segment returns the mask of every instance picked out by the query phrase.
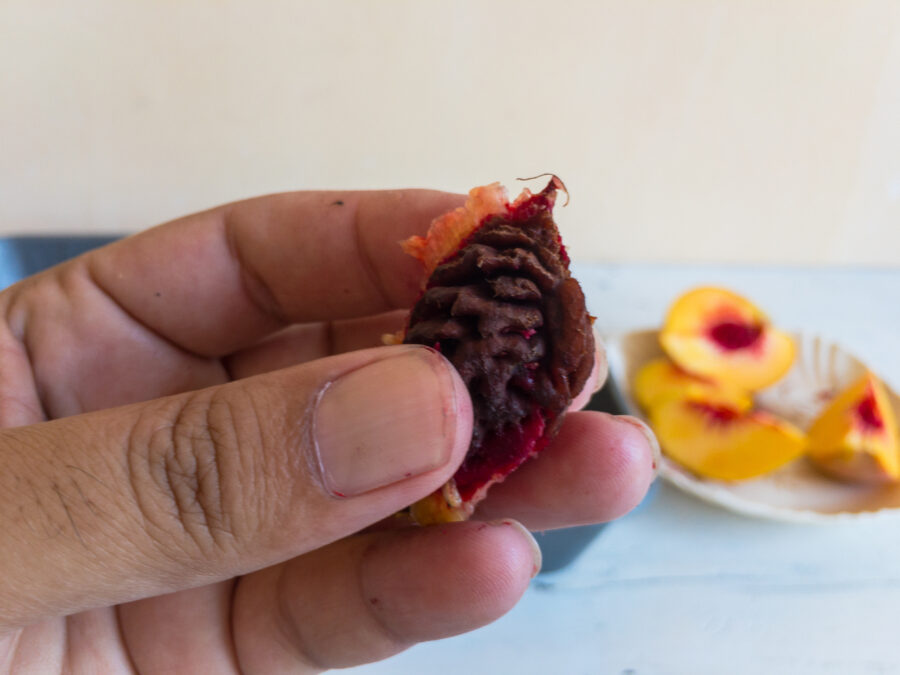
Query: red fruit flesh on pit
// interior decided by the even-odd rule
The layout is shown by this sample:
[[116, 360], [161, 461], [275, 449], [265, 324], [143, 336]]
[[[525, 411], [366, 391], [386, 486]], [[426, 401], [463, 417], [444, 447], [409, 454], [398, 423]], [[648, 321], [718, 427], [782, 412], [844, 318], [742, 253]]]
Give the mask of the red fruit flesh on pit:
[[535, 194], [526, 191], [512, 204], [497, 185], [473, 189], [467, 207], [437, 220], [426, 238], [412, 238], [404, 248], [421, 259], [430, 273], [422, 294], [412, 311], [403, 342], [427, 345], [439, 350], [458, 370], [472, 397], [474, 420], [472, 444], [451, 485], [429, 499], [448, 502], [435, 512], [426, 500], [411, 511], [420, 523], [466, 518], [491, 484], [501, 480], [540, 450], [555, 436], [567, 407], [583, 387], [593, 366], [594, 344], [591, 323], [580, 286], [569, 274], [568, 259], [551, 214], [560, 182], [554, 177], [543, 191]]

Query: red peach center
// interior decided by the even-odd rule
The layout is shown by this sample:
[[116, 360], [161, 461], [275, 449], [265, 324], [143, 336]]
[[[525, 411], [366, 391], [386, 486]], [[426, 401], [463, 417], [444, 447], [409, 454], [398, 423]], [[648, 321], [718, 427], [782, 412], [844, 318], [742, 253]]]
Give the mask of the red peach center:
[[856, 415], [865, 431], [881, 431], [884, 427], [884, 423], [873, 393], [869, 392], [866, 397], [862, 399], [856, 407]]
[[689, 404], [692, 408], [698, 411], [705, 416], [710, 423], [720, 425], [728, 424], [741, 417], [741, 413], [729, 407], [723, 406], [697, 401], [690, 401]]
[[763, 325], [734, 321], [722, 321], [712, 326], [709, 331], [710, 338], [721, 348], [728, 351], [732, 351], [749, 348], [760, 340], [763, 330]]

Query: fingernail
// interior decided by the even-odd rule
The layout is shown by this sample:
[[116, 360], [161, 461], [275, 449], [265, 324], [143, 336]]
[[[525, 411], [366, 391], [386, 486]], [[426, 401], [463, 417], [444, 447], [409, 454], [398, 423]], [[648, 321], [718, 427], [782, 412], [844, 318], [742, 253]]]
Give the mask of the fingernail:
[[570, 404], [569, 409], [574, 411], [579, 410], [586, 406], [589, 402], [594, 394], [598, 392], [604, 385], [607, 375], [607, 367], [604, 348], [601, 342], [595, 342], [596, 345], [595, 352], [594, 364], [591, 372], [581, 391], [575, 396]]
[[595, 379], [593, 383], [593, 392], [595, 393], [601, 389], [604, 385], [608, 376], [608, 364], [605, 344], [597, 331], [594, 331], [595, 347], [595, 371], [594, 373]]
[[599, 351], [595, 351], [594, 365], [584, 388], [592, 394], [594, 394], [602, 388], [603, 380], [605, 376], [602, 362], [600, 360]]
[[651, 448], [653, 459], [653, 467], [654, 475], [658, 472], [661, 456], [661, 449], [658, 440], [653, 431], [642, 419], [628, 415], [620, 415], [615, 418], [639, 429], [646, 438]]
[[500, 519], [502, 520], [491, 521], [489, 524], [496, 527], [510, 527], [519, 532], [525, 541], [529, 544], [532, 553], [533, 563], [531, 578], [533, 578], [540, 572], [542, 565], [542, 552], [538, 543], [530, 531], [517, 521], [512, 519]]
[[314, 414], [313, 427], [314, 442], [323, 484], [328, 491], [339, 497], [351, 497], [426, 473], [442, 466], [449, 460], [455, 440], [457, 403], [455, 387], [448, 363], [434, 351], [419, 347], [409, 347], [399, 354], [369, 364], [343, 376], [329, 385], [322, 394]]

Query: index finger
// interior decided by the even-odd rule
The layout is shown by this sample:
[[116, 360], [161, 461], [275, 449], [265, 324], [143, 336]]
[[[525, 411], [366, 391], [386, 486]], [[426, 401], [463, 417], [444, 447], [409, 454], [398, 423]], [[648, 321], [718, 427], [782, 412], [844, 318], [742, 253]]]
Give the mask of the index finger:
[[428, 190], [282, 193], [234, 203], [172, 221], [89, 254], [85, 260], [93, 281], [134, 319], [185, 350], [205, 356], [221, 356], [245, 347], [286, 324], [356, 317], [409, 306], [418, 294], [422, 273], [420, 263], [401, 252], [398, 241], [425, 232], [433, 218], [463, 203], [463, 196]]

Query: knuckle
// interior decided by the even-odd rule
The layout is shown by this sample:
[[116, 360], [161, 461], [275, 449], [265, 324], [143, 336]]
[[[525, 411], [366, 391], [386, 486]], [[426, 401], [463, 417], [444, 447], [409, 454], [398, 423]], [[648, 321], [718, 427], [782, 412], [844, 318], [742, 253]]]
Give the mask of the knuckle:
[[133, 429], [128, 442], [128, 461], [131, 484], [147, 530], [166, 550], [172, 549], [173, 539], [183, 542], [183, 547], [204, 554], [233, 551], [240, 546], [254, 525], [253, 482], [258, 470], [253, 459], [264, 456], [260, 449], [259, 421], [253, 405], [241, 405], [244, 401], [233, 401], [235, 392], [225, 395], [217, 389], [175, 398], [163, 416], [153, 410], [142, 416]]

